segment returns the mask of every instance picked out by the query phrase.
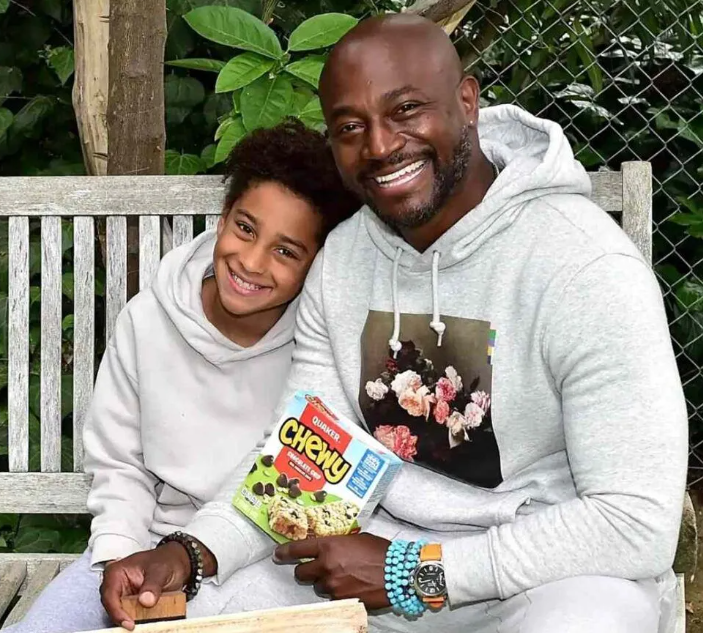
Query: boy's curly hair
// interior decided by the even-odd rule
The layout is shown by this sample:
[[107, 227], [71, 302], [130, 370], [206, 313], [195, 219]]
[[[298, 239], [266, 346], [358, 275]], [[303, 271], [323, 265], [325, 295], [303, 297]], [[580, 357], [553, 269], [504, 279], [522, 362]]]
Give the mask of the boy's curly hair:
[[344, 186], [336, 168], [332, 153], [326, 139], [322, 134], [307, 127], [297, 119], [289, 118], [273, 128], [255, 130], [234, 147], [227, 160], [224, 179], [227, 184], [225, 208], [228, 212], [236, 200], [240, 197], [253, 185], [264, 182], [277, 182], [295, 194], [311, 203], [323, 220], [321, 243], [330, 231], [360, 208], [361, 204], [356, 196]]

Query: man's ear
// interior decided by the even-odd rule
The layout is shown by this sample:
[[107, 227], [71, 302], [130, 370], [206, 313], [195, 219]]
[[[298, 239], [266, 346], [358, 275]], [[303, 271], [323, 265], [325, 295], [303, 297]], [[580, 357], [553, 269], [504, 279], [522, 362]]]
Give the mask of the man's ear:
[[478, 119], [480, 88], [478, 81], [475, 77], [468, 75], [463, 78], [459, 88], [459, 94], [461, 101], [467, 120], [472, 127], [477, 123]]

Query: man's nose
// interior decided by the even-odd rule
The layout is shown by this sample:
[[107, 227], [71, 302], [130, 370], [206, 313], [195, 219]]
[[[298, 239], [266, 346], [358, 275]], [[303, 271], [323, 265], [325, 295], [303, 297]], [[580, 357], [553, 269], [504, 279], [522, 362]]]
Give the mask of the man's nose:
[[362, 157], [367, 160], [385, 161], [390, 156], [404, 147], [405, 143], [403, 136], [389, 126], [380, 123], [378, 124], [370, 125], [367, 131], [364, 146], [362, 150]]

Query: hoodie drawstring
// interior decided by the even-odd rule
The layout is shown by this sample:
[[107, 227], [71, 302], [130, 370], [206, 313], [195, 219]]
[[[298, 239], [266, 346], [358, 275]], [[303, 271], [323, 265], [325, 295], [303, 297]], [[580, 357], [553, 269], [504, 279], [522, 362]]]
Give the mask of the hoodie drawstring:
[[433, 315], [432, 321], [430, 323], [430, 328], [436, 332], [437, 336], [437, 347], [441, 347], [443, 335], [446, 330], [446, 324], [440, 320], [440, 316], [438, 292], [438, 271], [440, 255], [438, 251], [433, 251], [432, 268], [432, 293]]
[[398, 247], [395, 254], [392, 272], [392, 299], [394, 314], [394, 327], [392, 335], [389, 341], [389, 346], [393, 353], [393, 358], [397, 358], [397, 353], [402, 349], [402, 345], [399, 340], [400, 334], [400, 314], [398, 296], [397, 280], [399, 263], [402, 253], [402, 249]]

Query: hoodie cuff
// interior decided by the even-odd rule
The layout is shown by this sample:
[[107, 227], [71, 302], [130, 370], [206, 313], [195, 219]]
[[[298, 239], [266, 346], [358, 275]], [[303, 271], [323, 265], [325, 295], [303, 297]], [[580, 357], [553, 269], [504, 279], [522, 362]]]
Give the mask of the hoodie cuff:
[[92, 542], [91, 551], [91, 568], [93, 571], [102, 570], [105, 562], [126, 557], [145, 549], [138, 541], [130, 537], [116, 534], [103, 534], [95, 537]]
[[447, 596], [452, 607], [458, 607], [469, 603], [499, 598], [500, 594], [493, 570], [489, 532], [462, 538], [442, 543], [442, 556], [447, 586]]
[[195, 538], [211, 551], [217, 562], [217, 573], [213, 580], [216, 585], [222, 585], [233, 573], [257, 559], [262, 558], [266, 555], [272, 553], [275, 543], [262, 533], [265, 538], [266, 545], [251, 542], [244, 531], [237, 526], [235, 521], [218, 514], [206, 514], [198, 513], [183, 531]]

